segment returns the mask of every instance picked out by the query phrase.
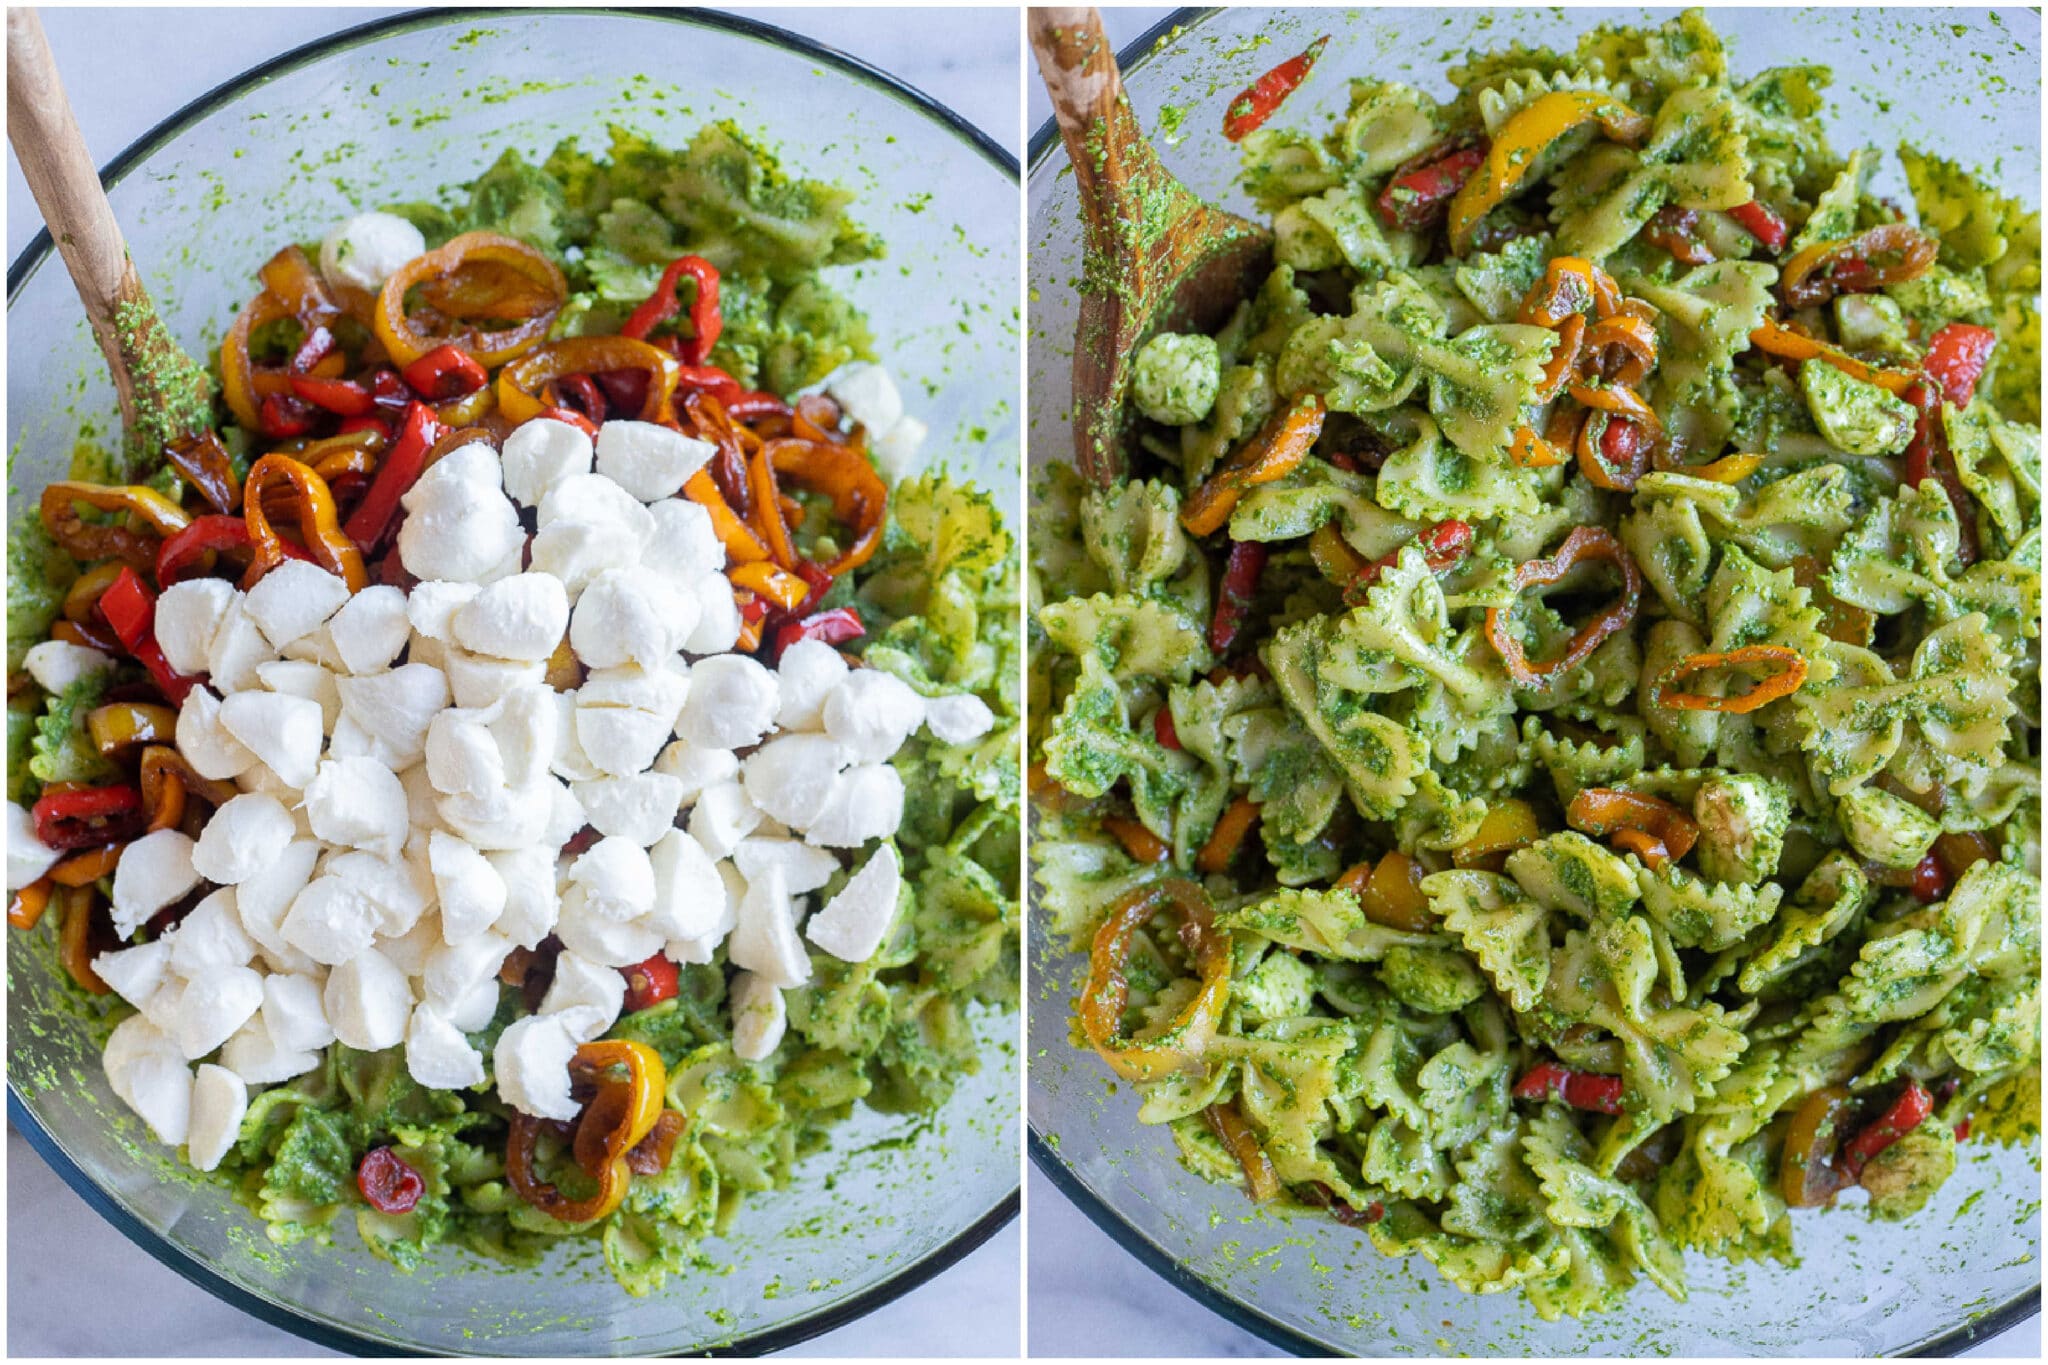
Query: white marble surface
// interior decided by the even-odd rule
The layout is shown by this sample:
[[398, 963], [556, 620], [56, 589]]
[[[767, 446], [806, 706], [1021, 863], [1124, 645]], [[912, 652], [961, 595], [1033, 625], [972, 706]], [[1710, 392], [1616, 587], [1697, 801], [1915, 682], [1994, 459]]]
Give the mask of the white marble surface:
[[[1034, 1168], [1028, 1178], [1029, 1242], [1028, 1345], [1033, 1357], [1087, 1356], [1206, 1357], [1271, 1357], [1284, 1353], [1203, 1308], [1125, 1253]], [[2041, 1320], [2037, 1317], [1966, 1353], [1973, 1358], [2041, 1358]], [[1119, 51], [1172, 11], [1165, 7], [1128, 6], [1104, 9], [1105, 32]], [[1042, 87], [1035, 78], [1027, 82], [1027, 135], [1034, 135], [1051, 111]]]
[[[160, 1265], [98, 1217], [10, 1130], [8, 1144], [8, 1355], [16, 1357], [157, 1355], [309, 1356], [330, 1354], [230, 1308]], [[319, 36], [391, 12], [379, 9], [121, 10], [118, 42], [107, 41], [113, 17], [105, 10], [44, 9], [43, 20], [88, 144], [102, 164], [181, 105], [264, 59]], [[999, 143], [1021, 153], [1016, 92], [1019, 29], [1014, 10], [948, 10], [739, 10], [862, 58], [932, 95], [987, 131]], [[866, 1317], [789, 1352], [805, 1356], [933, 1356], [1013, 1354], [1018, 1346], [1021, 1228], [1014, 1223], [931, 1283]], [[8, 162], [7, 255], [12, 260], [42, 224], [11, 155]]]

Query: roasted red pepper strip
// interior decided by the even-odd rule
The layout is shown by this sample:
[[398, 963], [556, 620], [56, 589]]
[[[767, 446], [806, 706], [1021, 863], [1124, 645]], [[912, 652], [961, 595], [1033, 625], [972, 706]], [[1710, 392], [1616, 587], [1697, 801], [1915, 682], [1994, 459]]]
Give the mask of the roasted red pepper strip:
[[1924, 373], [1938, 382], [1942, 398], [1960, 409], [1969, 406], [1977, 383], [1997, 342], [1996, 332], [1983, 327], [1961, 323], [1948, 323], [1933, 335], [1923, 363]]
[[[1426, 566], [1432, 574], [1441, 574], [1463, 559], [1470, 549], [1474, 530], [1468, 523], [1458, 520], [1445, 520], [1434, 524], [1419, 533], [1411, 543], [1424, 550]], [[1344, 588], [1344, 601], [1354, 606], [1363, 601], [1366, 590], [1376, 583], [1383, 572], [1398, 562], [1403, 546], [1363, 566]]]
[[1956, 514], [1959, 528], [1958, 558], [1967, 568], [1978, 556], [1975, 504], [1968, 490], [1963, 486], [1954, 458], [1948, 447], [1942, 415], [1942, 396], [1933, 385], [1917, 377], [1904, 393], [1905, 400], [1919, 410], [1915, 434], [1904, 453], [1901, 474], [1906, 485], [1916, 487], [1931, 478], [1940, 484]]
[[1323, 35], [1310, 44], [1306, 50], [1272, 68], [1240, 93], [1227, 107], [1223, 125], [1223, 135], [1232, 142], [1240, 141], [1263, 124], [1307, 77], [1329, 41], [1329, 35]]
[[374, 553], [389, 531], [401, 498], [423, 472], [425, 456], [442, 432], [431, 407], [415, 401], [407, 407], [399, 436], [383, 459], [365, 496], [341, 529], [366, 553]]
[[645, 340], [654, 327], [672, 317], [681, 308], [676, 288], [685, 275], [696, 281], [695, 297], [689, 309], [689, 322], [693, 335], [678, 342], [677, 353], [686, 366], [703, 366], [722, 329], [718, 270], [702, 257], [691, 255], [679, 258], [666, 268], [652, 295], [635, 309], [621, 328], [622, 335]]
[[842, 607], [814, 614], [802, 620], [786, 624], [778, 631], [775, 642], [778, 655], [799, 641], [808, 639], [836, 645], [865, 635], [865, 627], [854, 608]]
[[1389, 227], [1406, 231], [1420, 231], [1442, 218], [1449, 202], [1486, 160], [1488, 147], [1483, 143], [1442, 154], [1440, 149], [1424, 153], [1419, 166], [1412, 162], [1398, 170], [1375, 200], [1380, 217]]
[[476, 392], [488, 382], [489, 376], [484, 367], [459, 346], [449, 342], [428, 351], [404, 367], [402, 375], [407, 385], [429, 401], [443, 401]]
[[1760, 202], [1752, 201], [1728, 210], [1729, 215], [1769, 251], [1776, 252], [1783, 248], [1788, 238], [1788, 226], [1781, 216]]
[[628, 1013], [644, 1010], [675, 996], [679, 988], [679, 970], [677, 965], [660, 952], [643, 961], [620, 970], [626, 982], [623, 1010]]
[[1851, 1178], [1859, 1178], [1863, 1168], [1869, 1161], [1922, 1123], [1932, 1111], [1932, 1095], [1916, 1081], [1909, 1080], [1905, 1088], [1889, 1108], [1876, 1120], [1864, 1128], [1844, 1146], [1843, 1154], [1844, 1166]]
[[1180, 750], [1184, 747], [1179, 739], [1170, 709], [1162, 705], [1154, 714], [1153, 726], [1155, 737], [1162, 746], [1171, 750]]
[[[227, 553], [246, 558], [251, 548], [245, 520], [241, 516], [209, 515], [196, 518], [187, 528], [163, 542], [158, 554], [156, 580], [160, 588], [167, 588], [177, 582], [206, 573], [212, 566], [209, 557]], [[301, 547], [290, 542], [281, 542], [286, 556], [311, 562], [311, 556]]]
[[345, 417], [361, 417], [372, 413], [377, 405], [370, 391], [354, 381], [303, 376], [294, 374], [288, 379], [294, 394], [305, 402], [323, 410]]
[[98, 599], [97, 608], [123, 646], [143, 665], [172, 704], [181, 704], [197, 680], [173, 672], [152, 635], [155, 595], [132, 568], [125, 567]]
[[274, 394], [262, 398], [259, 407], [259, 430], [264, 437], [274, 440], [287, 440], [305, 435], [313, 429], [313, 409], [310, 404], [290, 395]]
[[38, 840], [51, 849], [65, 850], [93, 848], [135, 837], [141, 833], [146, 819], [141, 791], [132, 785], [77, 787], [46, 792], [31, 809]]
[[357, 1185], [365, 1200], [380, 1212], [393, 1215], [411, 1212], [425, 1192], [425, 1184], [420, 1174], [389, 1147], [378, 1147], [367, 1152], [358, 1167]]
[[98, 599], [99, 610], [125, 648], [132, 650], [149, 638], [153, 625], [154, 595], [132, 568], [124, 568]]
[[534, 420], [545, 418], [566, 423], [583, 431], [594, 440], [599, 434], [598, 425], [582, 414], [564, 407], [549, 407], [540, 412]]
[[1576, 1072], [1554, 1061], [1545, 1061], [1535, 1066], [1515, 1083], [1513, 1093], [1517, 1099], [1542, 1100], [1556, 1096], [1573, 1108], [1609, 1114], [1621, 1114], [1625, 1085], [1622, 1077]]
[[1210, 628], [1209, 639], [1213, 651], [1219, 655], [1227, 652], [1235, 642], [1245, 623], [1268, 557], [1267, 545], [1256, 541], [1234, 541], [1231, 545]]

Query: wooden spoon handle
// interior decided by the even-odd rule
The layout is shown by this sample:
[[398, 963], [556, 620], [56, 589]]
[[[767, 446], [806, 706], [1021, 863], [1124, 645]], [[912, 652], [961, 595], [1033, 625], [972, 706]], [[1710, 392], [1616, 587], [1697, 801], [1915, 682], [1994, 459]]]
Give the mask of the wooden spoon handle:
[[83, 303], [90, 325], [109, 363], [131, 449], [157, 455], [165, 441], [206, 425], [210, 392], [204, 373], [179, 350], [159, 319], [136, 270], [68, 102], [36, 10], [20, 6], [7, 11], [7, 131], [27, 181]]
[[1114, 210], [1133, 195], [1157, 188], [1164, 176], [1126, 99], [1114, 52], [1102, 27], [1099, 11], [1091, 7], [1031, 7], [1027, 30], [1074, 172], [1084, 215], [1093, 223], [1120, 216]]

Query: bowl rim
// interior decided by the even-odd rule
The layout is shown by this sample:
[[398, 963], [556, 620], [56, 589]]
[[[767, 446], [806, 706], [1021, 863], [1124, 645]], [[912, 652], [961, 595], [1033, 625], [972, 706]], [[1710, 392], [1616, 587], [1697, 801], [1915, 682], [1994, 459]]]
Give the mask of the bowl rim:
[[[256, 64], [189, 101], [133, 141], [100, 170], [101, 184], [109, 189], [176, 136], [261, 83], [388, 34], [461, 22], [524, 18], [535, 15], [624, 17], [718, 30], [801, 53], [906, 104], [953, 135], [1020, 187], [1018, 158], [978, 126], [927, 93], [861, 59], [776, 25], [716, 10], [621, 7], [438, 7], [409, 11], [342, 28]], [[169, 1241], [120, 1204], [77, 1165], [30, 1109], [9, 1077], [6, 1115], [30, 1146], [89, 1207], [163, 1265], [219, 1299], [275, 1327], [329, 1349], [370, 1357], [419, 1356], [423, 1351], [380, 1341], [311, 1318], [234, 1282]], [[786, 1324], [692, 1352], [711, 1357], [753, 1357], [781, 1351], [854, 1321], [924, 1285], [974, 1251], [1020, 1215], [1021, 1182], [952, 1238], [866, 1289]], [[29, 278], [50, 254], [54, 240], [44, 224], [8, 267], [5, 296], [9, 310]]]
[[[1090, 1187], [1027, 1117], [1027, 1148], [1033, 1165], [1101, 1231], [1136, 1260], [1208, 1310], [1274, 1346], [1301, 1357], [1326, 1357], [1331, 1347], [1309, 1335], [1259, 1311], [1253, 1304], [1228, 1294], [1151, 1241]], [[1900, 1354], [1910, 1357], [1950, 1357], [1969, 1349], [2041, 1313], [2041, 1288], [2039, 1284], [1976, 1319], [1958, 1324]], [[1122, 48], [1117, 55], [1119, 69], [1126, 74], [1142, 67], [1162, 51], [1163, 41], [1176, 27], [1193, 27], [1224, 11], [1220, 7], [1182, 6], [1171, 11]], [[1061, 145], [1055, 120], [1048, 117], [1034, 131], [1028, 145], [1026, 186]]]

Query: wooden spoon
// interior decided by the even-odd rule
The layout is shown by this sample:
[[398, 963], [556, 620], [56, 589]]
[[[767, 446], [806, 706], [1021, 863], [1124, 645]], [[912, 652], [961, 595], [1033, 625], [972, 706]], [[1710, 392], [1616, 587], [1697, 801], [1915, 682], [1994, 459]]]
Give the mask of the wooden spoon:
[[10, 7], [7, 14], [7, 132], [29, 186], [84, 305], [89, 323], [106, 357], [119, 397], [131, 469], [154, 468], [169, 442], [210, 428], [212, 389], [205, 372], [170, 336], [139, 278], [65, 94], [36, 10]]
[[1160, 165], [1125, 97], [1116, 61], [1095, 8], [1031, 8], [1027, 29], [1077, 181], [1084, 220], [1084, 265], [1072, 378], [1074, 461], [1085, 478], [1104, 486], [1126, 475], [1127, 392], [1135, 353], [1159, 330], [1213, 330], [1271, 269], [1272, 235], [1256, 223], [1205, 205]]

